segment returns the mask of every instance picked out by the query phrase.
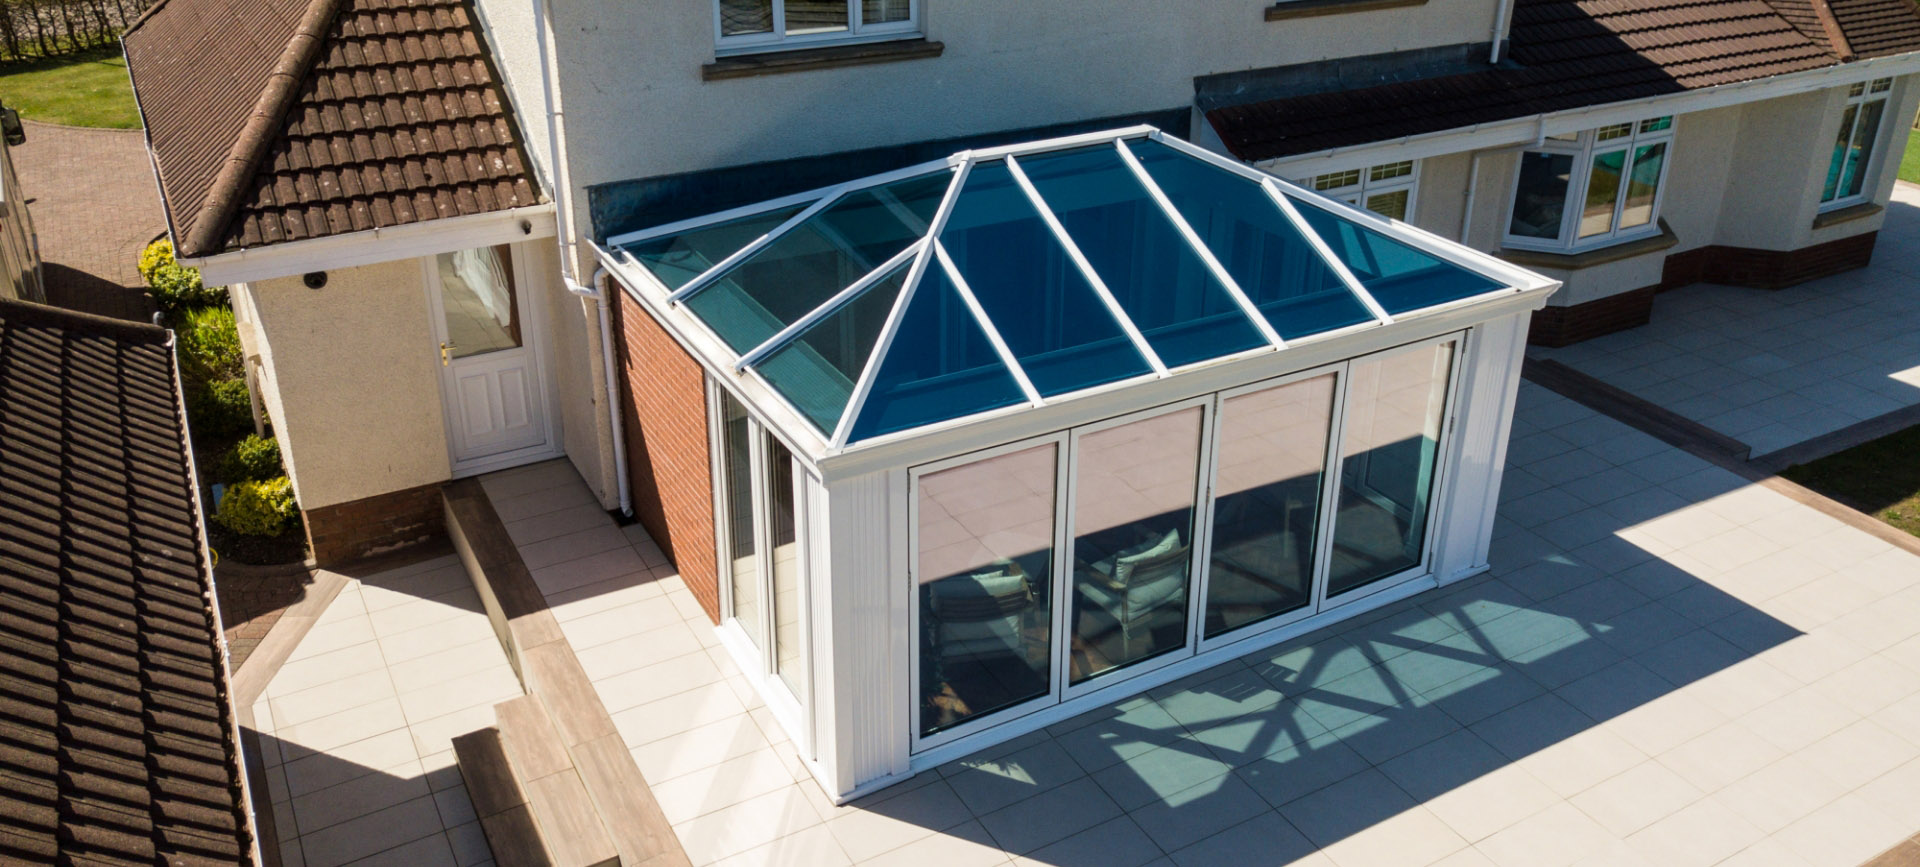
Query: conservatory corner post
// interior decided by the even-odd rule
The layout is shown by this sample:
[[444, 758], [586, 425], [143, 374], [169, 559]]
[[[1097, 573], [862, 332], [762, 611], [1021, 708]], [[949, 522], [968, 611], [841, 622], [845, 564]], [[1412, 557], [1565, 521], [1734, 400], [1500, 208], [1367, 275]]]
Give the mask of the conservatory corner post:
[[1462, 360], [1465, 367], [1456, 387], [1461, 391], [1454, 416], [1453, 479], [1443, 494], [1434, 563], [1434, 575], [1443, 584], [1476, 574], [1486, 567], [1524, 355], [1530, 312], [1519, 312], [1484, 323], [1470, 330]]

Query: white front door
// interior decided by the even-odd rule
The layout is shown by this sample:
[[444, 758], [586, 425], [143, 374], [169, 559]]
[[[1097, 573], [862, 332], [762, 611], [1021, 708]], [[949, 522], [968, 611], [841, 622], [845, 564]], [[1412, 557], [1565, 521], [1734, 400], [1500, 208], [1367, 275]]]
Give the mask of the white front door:
[[442, 390], [453, 470], [458, 475], [546, 457], [554, 450], [537, 345], [537, 319], [521, 288], [529, 284], [525, 266], [507, 245], [437, 255], [426, 263], [437, 350], [442, 369]]

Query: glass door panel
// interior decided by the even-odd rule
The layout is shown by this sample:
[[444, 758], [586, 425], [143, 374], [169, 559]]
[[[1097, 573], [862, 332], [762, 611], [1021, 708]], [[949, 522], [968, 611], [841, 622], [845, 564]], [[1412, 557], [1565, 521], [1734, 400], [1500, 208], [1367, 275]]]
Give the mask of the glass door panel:
[[1334, 405], [1336, 374], [1328, 374], [1223, 400], [1221, 412], [1204, 630], [1209, 638], [1245, 625], [1309, 606], [1313, 600], [1312, 586], [1323, 477]]
[[522, 343], [521, 324], [517, 315], [517, 293], [510, 250], [505, 245], [439, 254], [435, 263], [439, 273], [446, 340], [444, 350], [451, 360], [521, 347]]
[[795, 505], [795, 484], [792, 455], [783, 444], [769, 437], [764, 446], [767, 482], [765, 496], [772, 597], [774, 670], [795, 696], [804, 696], [805, 676], [802, 653], [802, 613], [804, 605], [800, 576], [801, 568]]
[[1203, 410], [1194, 407], [1084, 434], [1076, 440], [1072, 611], [1069, 683], [1075, 683], [1184, 646]]
[[761, 642], [761, 596], [754, 519], [752, 439], [753, 425], [745, 409], [728, 392], [720, 391], [723, 502], [727, 560], [725, 566], [730, 583], [733, 615], [746, 635], [758, 646]]
[[1342, 457], [1327, 592], [1330, 598], [1414, 568], [1422, 562], [1455, 342], [1450, 342], [1352, 362], [1343, 428]]
[[915, 570], [920, 609], [919, 731], [925, 737], [987, 713], [1049, 694], [1052, 649], [1052, 583], [1058, 446], [1051, 443], [920, 476], [917, 494], [917, 561]]

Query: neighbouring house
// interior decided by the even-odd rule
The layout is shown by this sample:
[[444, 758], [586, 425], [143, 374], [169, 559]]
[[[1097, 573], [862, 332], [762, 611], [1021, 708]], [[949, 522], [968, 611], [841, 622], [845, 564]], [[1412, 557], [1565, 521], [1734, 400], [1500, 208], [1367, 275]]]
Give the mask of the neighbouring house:
[[170, 334], [162, 328], [0, 299], [0, 508], [0, 862], [29, 863], [260, 864], [220, 628]]
[[[832, 797], [840, 800], [948, 756], [1138, 690], [1213, 659], [1484, 568], [1487, 501], [1498, 487], [1515, 365], [1525, 341], [1560, 345], [1647, 321], [1657, 290], [1699, 280], [1773, 288], [1866, 263], [1920, 94], [1920, 14], [1905, 0], [1322, 0], [1017, 4], [945, 0], [674, 0], [638, 8], [595, 0], [277, 0], [164, 0], [129, 32], [128, 55], [180, 255], [234, 291], [256, 385], [278, 432], [318, 557], [346, 559], [434, 533], [444, 481], [564, 453], [608, 509], [631, 513], [661, 545]], [[1186, 517], [1123, 522], [1083, 545], [1082, 464], [1152, 408], [1198, 407]], [[1233, 411], [1258, 396], [1330, 402], [1307, 430], [1272, 432], [1327, 451], [1291, 467], [1303, 490], [1230, 519], [1219, 477]], [[1306, 607], [1271, 598], [1215, 613], [1208, 593], [1279, 569], [1289, 560]], [[1431, 273], [1486, 291], [1390, 300], [1393, 278]], [[929, 540], [960, 545], [980, 513], [1021, 528], [943, 560]], [[1399, 553], [1342, 543], [1342, 521], [1370, 505], [1375, 541], [1400, 538]], [[1154, 345], [1188, 316], [1226, 323], [1184, 351]], [[990, 306], [1023, 279], [1056, 305], [1016, 315]], [[1358, 557], [1404, 566], [1349, 593], [1337, 580]], [[1264, 564], [1230, 563], [1236, 545], [1292, 547]], [[979, 248], [942, 233], [959, 219]]]
[[45, 301], [42, 264], [37, 239], [28, 205], [29, 198], [21, 188], [13, 163], [11, 146], [25, 142], [25, 132], [17, 113], [11, 109], [0, 108], [0, 297], [36, 302]]

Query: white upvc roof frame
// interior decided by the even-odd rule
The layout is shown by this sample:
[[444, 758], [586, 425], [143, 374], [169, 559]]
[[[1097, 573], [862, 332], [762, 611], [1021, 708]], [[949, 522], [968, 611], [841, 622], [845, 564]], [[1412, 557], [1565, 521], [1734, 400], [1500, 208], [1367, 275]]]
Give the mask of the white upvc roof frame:
[[[677, 320], [670, 332], [716, 377], [731, 372], [734, 390], [750, 405], [773, 400], [760, 417], [817, 471], [829, 464], [866, 465], [875, 458], [841, 461], [839, 455], [896, 453], [920, 436], [946, 440], [953, 431], [970, 426], [1007, 427], [1009, 415], [1056, 406], [1064, 402], [1117, 403], [1114, 393], [1196, 370], [1243, 367], [1258, 357], [1311, 344], [1313, 357], [1325, 354], [1328, 340], [1352, 340], [1371, 330], [1403, 331], [1397, 323], [1458, 322], [1464, 309], [1500, 297], [1533, 293], [1537, 307], [1559, 283], [1404, 223], [1316, 195], [1288, 181], [1145, 126], [970, 151], [848, 183], [614, 237], [606, 247], [595, 246], [604, 263], [657, 318]], [[1024, 195], [1153, 371], [1080, 391], [1046, 397], [1039, 393], [939, 240], [974, 164], [1002, 159]], [[1116, 148], [1136, 181], [1265, 339], [1267, 345], [1170, 371], [1106, 286], [1019, 164], [1018, 157], [1106, 143]], [[712, 284], [722, 273], [850, 193], [946, 168], [954, 175], [923, 236], [780, 331], [744, 353], [734, 353], [723, 339], [679, 301]], [[1288, 341], [1282, 338], [1133, 154], [1126, 141], [1147, 138], [1256, 183], [1372, 315], [1372, 320]], [[1026, 398], [1018, 404], [864, 440], [855, 448], [848, 441], [908, 309], [931, 267], [940, 267]], [[757, 365], [904, 265], [909, 272], [834, 431], [824, 435], [759, 374]], [[1505, 284], [1494, 291], [1395, 316], [1384, 310], [1300, 213], [1300, 207], [1316, 207], [1377, 230], [1417, 250]], [[810, 206], [676, 290], [669, 289], [622, 246], [804, 203]]]

